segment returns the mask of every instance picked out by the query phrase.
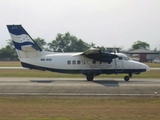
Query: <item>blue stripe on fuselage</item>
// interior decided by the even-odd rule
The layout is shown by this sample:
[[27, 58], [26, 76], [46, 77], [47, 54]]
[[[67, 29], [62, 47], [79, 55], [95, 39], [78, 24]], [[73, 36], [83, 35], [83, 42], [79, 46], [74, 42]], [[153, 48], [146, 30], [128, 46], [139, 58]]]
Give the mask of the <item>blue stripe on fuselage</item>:
[[74, 74], [79, 73], [83, 73], [81, 74], [89, 73], [108, 74], [116, 74], [114, 73], [120, 74], [127, 73], [125, 74], [132, 73], [139, 73], [144, 72], [147, 70], [145, 69], [123, 69], [123, 72], [119, 72], [117, 71], [116, 73], [115, 69], [103, 69], [99, 70], [89, 69], [87, 70], [83, 69], [85, 70], [81, 69], [75, 69], [77, 70], [73, 69], [60, 69], [50, 68], [39, 66], [26, 63], [22, 62], [21, 61], [22, 66], [26, 68], [33, 69], [44, 70], [44, 71], [46, 70], [54, 72], [65, 73], [76, 73]]

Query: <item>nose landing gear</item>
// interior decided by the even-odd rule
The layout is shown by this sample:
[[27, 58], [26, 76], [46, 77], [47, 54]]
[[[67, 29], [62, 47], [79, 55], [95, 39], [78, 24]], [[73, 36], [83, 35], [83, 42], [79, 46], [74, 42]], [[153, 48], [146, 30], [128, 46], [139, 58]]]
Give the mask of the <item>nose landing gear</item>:
[[132, 73], [129, 73], [129, 76], [125, 76], [124, 79], [126, 81], [130, 81], [128, 80], [132, 77]]
[[130, 77], [129, 76], [125, 76], [124, 79], [125, 81], [129, 81]]

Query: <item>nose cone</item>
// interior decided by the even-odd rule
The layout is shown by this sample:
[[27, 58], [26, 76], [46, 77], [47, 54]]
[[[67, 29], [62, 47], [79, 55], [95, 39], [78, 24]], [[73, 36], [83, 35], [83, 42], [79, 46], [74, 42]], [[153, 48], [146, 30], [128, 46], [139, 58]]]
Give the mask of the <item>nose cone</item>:
[[146, 71], [150, 71], [150, 68], [147, 64], [146, 67]]
[[144, 64], [142, 64], [142, 68], [145, 69], [147, 70], [145, 71], [150, 71], [150, 67], [148, 65]]

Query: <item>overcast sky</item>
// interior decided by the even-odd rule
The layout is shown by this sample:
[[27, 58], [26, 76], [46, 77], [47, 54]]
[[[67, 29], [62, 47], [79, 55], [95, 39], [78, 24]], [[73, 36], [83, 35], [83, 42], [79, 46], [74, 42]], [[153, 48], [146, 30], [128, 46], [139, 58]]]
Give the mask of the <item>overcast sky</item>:
[[63, 33], [69, 32], [73, 35], [82, 40], [88, 43], [92, 42], [99, 46], [113, 47], [112, 46], [122, 47], [126, 50], [130, 48], [135, 41], [140, 40], [146, 42], [150, 44], [151, 49], [157, 48], [158, 50], [160, 47], [160, 0], [0, 0], [0, 13], [1, 17], [0, 22], [0, 47], [5, 47], [7, 39], [11, 39], [6, 26], [8, 24], [22, 24], [23, 26], [32, 37], [35, 38], [39, 37], [45, 39], [47, 43], [52, 41], [56, 37], [57, 33]]

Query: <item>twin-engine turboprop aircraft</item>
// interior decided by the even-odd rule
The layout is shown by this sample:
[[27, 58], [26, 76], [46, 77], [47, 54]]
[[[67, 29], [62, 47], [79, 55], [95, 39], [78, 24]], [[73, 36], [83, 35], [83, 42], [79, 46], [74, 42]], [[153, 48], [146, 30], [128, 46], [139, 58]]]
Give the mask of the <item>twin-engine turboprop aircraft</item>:
[[132, 60], [124, 54], [120, 53], [106, 53], [96, 48], [94, 49], [89, 49], [83, 52], [75, 53], [65, 53], [47, 52], [42, 50], [31, 37], [25, 30], [21, 25], [7, 25], [10, 34], [17, 52], [20, 61], [23, 67], [25, 67], [31, 69], [46, 70], [54, 72], [67, 73], [80, 73], [85, 75], [87, 80], [89, 81], [93, 81], [95, 75], [96, 76], [97, 76], [101, 74], [129, 74], [123, 78], [125, 79], [123, 80], [128, 81], [132, 76], [132, 74], [140, 74], [141, 72], [145, 72], [149, 70], [150, 68], [146, 65], [142, 63], [138, 62]]

